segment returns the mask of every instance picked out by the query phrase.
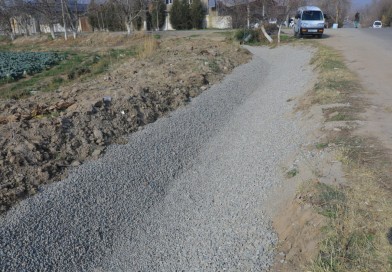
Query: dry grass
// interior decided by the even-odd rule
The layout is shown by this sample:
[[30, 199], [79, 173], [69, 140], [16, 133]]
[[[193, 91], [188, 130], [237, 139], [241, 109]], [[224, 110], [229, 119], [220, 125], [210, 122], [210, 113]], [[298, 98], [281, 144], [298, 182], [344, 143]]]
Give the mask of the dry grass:
[[311, 98], [309, 106], [313, 104], [325, 104], [340, 103], [348, 100], [351, 93], [360, 91], [361, 87], [359, 84], [355, 75], [349, 71], [345, 64], [342, 62], [341, 57], [337, 52], [325, 46], [319, 46], [317, 52], [312, 59], [311, 62], [319, 71], [319, 79], [313, 90], [311, 90], [309, 94]]
[[390, 235], [392, 224], [392, 200], [391, 196], [392, 190], [390, 179], [392, 165], [388, 157], [379, 147], [374, 147], [378, 144], [372, 139], [363, 140], [356, 138], [339, 139], [340, 150], [338, 158], [343, 164], [349, 183], [339, 187], [317, 183], [307, 187], [308, 195], [312, 195], [306, 201], [310, 203], [322, 214], [329, 218], [329, 225], [323, 229], [324, 239], [320, 244], [319, 256], [310, 267], [312, 271], [392, 271], [392, 239]]
[[148, 36], [144, 38], [144, 40], [143, 45], [138, 55], [139, 58], [141, 59], [145, 59], [150, 57], [155, 53], [159, 46], [159, 42], [155, 38], [151, 36]]
[[384, 110], [389, 113], [392, 113], [392, 107], [385, 107]]
[[[317, 211], [328, 219], [328, 224], [323, 229], [324, 239], [320, 242], [318, 257], [309, 265], [307, 271], [392, 271], [392, 161], [390, 156], [375, 139], [366, 139], [355, 137], [349, 132], [344, 132], [331, 134], [328, 142], [336, 144], [338, 153], [337, 159], [343, 164], [347, 182], [343, 185], [332, 186], [316, 182], [308, 182], [303, 186], [301, 194], [306, 196], [303, 201], [311, 204]], [[328, 47], [320, 46], [312, 62], [318, 68], [320, 76], [319, 82], [310, 93], [311, 98], [308, 107], [314, 104], [347, 103], [351, 104], [350, 112], [345, 112], [346, 118], [354, 118], [363, 108], [366, 103], [358, 98], [358, 94], [362, 91], [361, 86], [357, 83], [356, 76], [346, 68], [340, 55]]]

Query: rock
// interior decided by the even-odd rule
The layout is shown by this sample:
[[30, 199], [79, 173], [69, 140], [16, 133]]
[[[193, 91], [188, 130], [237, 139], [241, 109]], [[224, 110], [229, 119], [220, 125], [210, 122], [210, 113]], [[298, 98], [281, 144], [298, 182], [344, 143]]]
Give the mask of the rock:
[[8, 118], [4, 116], [0, 116], [0, 124], [7, 124], [9, 122]]
[[335, 131], [340, 132], [341, 130], [342, 129], [336, 127], [332, 129]]
[[27, 148], [26, 147], [24, 144], [19, 144], [14, 148], [14, 152], [17, 153], [24, 153], [22, 152], [26, 151]]
[[71, 93], [74, 94], [78, 93], [80, 90], [79, 88], [75, 87], [76, 88], [72, 88]]
[[103, 138], [103, 134], [99, 129], [95, 128], [94, 128], [93, 132], [94, 138], [98, 140], [102, 140]]
[[93, 157], [97, 158], [102, 152], [102, 150], [100, 149], [96, 149], [96, 151], [95, 149], [91, 155]]
[[11, 115], [7, 117], [9, 123], [10, 122], [16, 122], [20, 120], [20, 114], [16, 113], [16, 114]]
[[101, 100], [97, 101], [94, 105], [94, 107], [102, 107], [103, 103], [103, 102], [104, 101]]
[[72, 162], [71, 165], [71, 166], [75, 167], [80, 165], [82, 164], [78, 161], [76, 160]]
[[103, 102], [111, 102], [112, 101], [112, 97], [110, 96], [104, 96], [103, 98]]
[[25, 143], [28, 149], [31, 151], [35, 149], [35, 145], [33, 143], [26, 141], [25, 142]]
[[66, 109], [75, 103], [76, 102], [64, 101], [59, 101], [61, 102], [57, 102], [55, 105], [55, 108], [58, 110], [64, 110]]
[[15, 162], [16, 158], [15, 156], [11, 156], [9, 159], [9, 162], [12, 164]]

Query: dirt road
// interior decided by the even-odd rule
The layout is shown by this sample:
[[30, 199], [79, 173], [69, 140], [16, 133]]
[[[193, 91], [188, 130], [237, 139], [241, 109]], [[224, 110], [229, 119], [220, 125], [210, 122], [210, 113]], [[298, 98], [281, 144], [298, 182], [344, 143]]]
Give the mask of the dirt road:
[[357, 132], [366, 136], [378, 137], [388, 149], [392, 150], [392, 124], [390, 121], [392, 117], [392, 33], [392, 29], [388, 28], [384, 29], [353, 29], [330, 30], [326, 33], [328, 37], [321, 42], [333, 47], [343, 54], [350, 69], [358, 74], [362, 84], [368, 92], [366, 95], [371, 105], [363, 116], [365, 123]]

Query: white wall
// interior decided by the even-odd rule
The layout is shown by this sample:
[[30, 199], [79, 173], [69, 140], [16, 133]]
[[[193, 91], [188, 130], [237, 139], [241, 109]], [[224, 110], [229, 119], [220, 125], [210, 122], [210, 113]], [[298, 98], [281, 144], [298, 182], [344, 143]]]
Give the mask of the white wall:
[[227, 29], [232, 28], [232, 20], [231, 16], [220, 16], [210, 15], [206, 15], [206, 27], [208, 28]]

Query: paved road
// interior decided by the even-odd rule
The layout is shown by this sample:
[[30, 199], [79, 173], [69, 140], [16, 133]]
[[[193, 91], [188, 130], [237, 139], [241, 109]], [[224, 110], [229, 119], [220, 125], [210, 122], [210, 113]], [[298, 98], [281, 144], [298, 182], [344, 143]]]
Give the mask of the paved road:
[[274, 256], [273, 249], [277, 239], [265, 214], [263, 202], [271, 189], [282, 181], [279, 164], [285, 156], [297, 150], [305, 140], [306, 132], [299, 127], [295, 116], [289, 117], [294, 103], [287, 100], [304, 92], [313, 75], [309, 65], [311, 54], [309, 49], [281, 47], [276, 49], [252, 48], [255, 57], [251, 62], [238, 68], [222, 82], [196, 98], [187, 106], [131, 135], [127, 145], [111, 146], [103, 158], [89, 162], [74, 170], [66, 180], [46, 187], [37, 195], [12, 208], [5, 217], [0, 219], [0, 271], [231, 271], [262, 271], [272, 263]]

